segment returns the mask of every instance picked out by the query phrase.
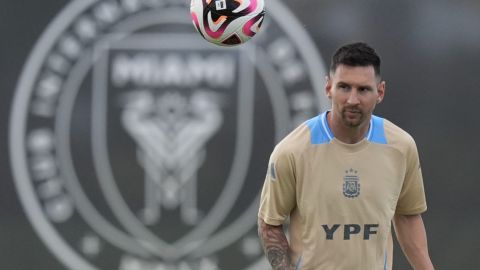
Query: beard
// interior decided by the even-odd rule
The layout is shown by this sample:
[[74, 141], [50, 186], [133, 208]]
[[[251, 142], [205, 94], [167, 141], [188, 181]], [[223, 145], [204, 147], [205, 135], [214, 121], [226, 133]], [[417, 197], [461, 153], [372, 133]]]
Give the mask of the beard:
[[357, 108], [344, 108], [341, 113], [343, 121], [345, 126], [350, 127], [357, 127], [361, 125], [364, 121], [365, 117], [364, 113], [359, 109]]

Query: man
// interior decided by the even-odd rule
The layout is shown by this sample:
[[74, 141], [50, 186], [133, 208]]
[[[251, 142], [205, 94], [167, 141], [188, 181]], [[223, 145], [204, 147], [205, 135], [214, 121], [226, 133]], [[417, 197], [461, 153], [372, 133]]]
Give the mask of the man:
[[[392, 219], [400, 246], [413, 268], [417, 270], [433, 269], [428, 252], [425, 228], [420, 214], [427, 210], [419, 159], [414, 140], [404, 131], [385, 119], [372, 115], [375, 106], [383, 100], [385, 92], [385, 83], [380, 76], [380, 59], [374, 50], [365, 43], [353, 43], [339, 48], [333, 56], [329, 75], [326, 79], [326, 93], [332, 103], [332, 109], [307, 121], [293, 131], [276, 146], [271, 156], [267, 175], [262, 192], [259, 214], [259, 235], [267, 257], [273, 269], [332, 270], [356, 270], [389, 269], [392, 250], [388, 246]], [[289, 244], [282, 226], [289, 219]]]

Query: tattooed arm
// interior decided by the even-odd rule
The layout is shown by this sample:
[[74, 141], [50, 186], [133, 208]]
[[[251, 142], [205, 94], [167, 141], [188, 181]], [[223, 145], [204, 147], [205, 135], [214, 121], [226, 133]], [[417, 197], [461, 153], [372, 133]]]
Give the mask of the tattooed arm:
[[267, 224], [261, 219], [258, 219], [258, 233], [263, 246], [263, 248], [267, 258], [271, 265], [273, 270], [294, 270], [295, 268], [291, 261], [290, 257], [291, 251], [285, 234], [283, 230], [283, 226], [275, 226]]

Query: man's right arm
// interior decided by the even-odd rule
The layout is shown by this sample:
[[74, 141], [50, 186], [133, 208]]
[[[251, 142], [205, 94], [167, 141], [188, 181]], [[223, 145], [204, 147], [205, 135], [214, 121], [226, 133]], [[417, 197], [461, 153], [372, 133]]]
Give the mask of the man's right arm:
[[290, 256], [291, 252], [288, 241], [285, 234], [283, 230], [283, 225], [275, 226], [267, 224], [260, 218], [258, 220], [258, 231], [259, 237], [262, 243], [265, 254], [273, 270], [294, 270], [295, 268], [291, 261]]

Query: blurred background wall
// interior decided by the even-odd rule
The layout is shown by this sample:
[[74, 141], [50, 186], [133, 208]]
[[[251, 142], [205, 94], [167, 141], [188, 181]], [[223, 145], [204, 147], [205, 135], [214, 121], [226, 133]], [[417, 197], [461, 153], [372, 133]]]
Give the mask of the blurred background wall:
[[[345, 42], [364, 41], [376, 48], [383, 61], [382, 72], [387, 84], [386, 98], [375, 113], [396, 123], [415, 137], [420, 154], [429, 209], [424, 215], [432, 258], [437, 269], [475, 269], [478, 264], [480, 213], [480, 179], [476, 170], [479, 164], [479, 116], [480, 2], [475, 0], [449, 1], [338, 1], [267, 1], [267, 19], [263, 31], [252, 44], [241, 49], [226, 50], [209, 45], [192, 31], [186, 1], [104, 1], [124, 6], [120, 15], [103, 10], [100, 1], [13, 1], [2, 1], [0, 11], [0, 152], [1, 179], [0, 196], [0, 269], [265, 269], [255, 232], [255, 208], [270, 152], [274, 144], [296, 124], [326, 108], [322, 93], [324, 71], [334, 50]], [[397, 246], [394, 261], [394, 269], [410, 269]], [[154, 77], [131, 76], [143, 64], [150, 65], [144, 72], [157, 71]], [[163, 115], [141, 125], [132, 119]], [[222, 72], [205, 73], [212, 65]], [[174, 76], [180, 72], [190, 72], [190, 77]]]

